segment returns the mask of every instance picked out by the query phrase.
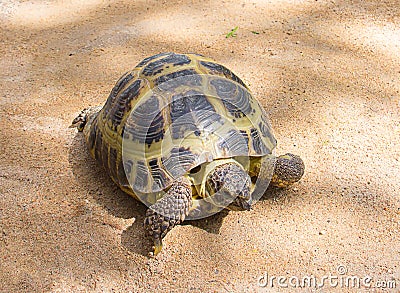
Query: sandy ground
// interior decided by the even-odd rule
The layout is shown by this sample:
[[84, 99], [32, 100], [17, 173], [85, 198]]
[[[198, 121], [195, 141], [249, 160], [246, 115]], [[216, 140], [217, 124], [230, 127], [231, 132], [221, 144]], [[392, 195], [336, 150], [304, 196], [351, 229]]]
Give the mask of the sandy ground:
[[[371, 278], [359, 286], [361, 291], [381, 291], [376, 287], [395, 287], [382, 291], [400, 291], [400, 5], [397, 0], [336, 1], [332, 0], [207, 1], [202, 4], [192, 1], [103, 1], [99, 0], [49, 1], [0, 1], [0, 82], [1, 86], [0, 105], [0, 221], [0, 292], [287, 292], [302, 291], [335, 292], [356, 291], [346, 287], [346, 277]], [[270, 190], [251, 212], [225, 212], [212, 217], [175, 228], [166, 238], [163, 252], [155, 260], [146, 256], [150, 243], [142, 226], [146, 208], [119, 190], [89, 156], [81, 136], [67, 126], [82, 108], [103, 103], [116, 80], [145, 57], [162, 51], [197, 52], [211, 57], [225, 64], [243, 78], [268, 112], [279, 143], [277, 153], [288, 151], [302, 155], [307, 167], [303, 180], [287, 190]], [[318, 283], [326, 276], [339, 277], [319, 288], [296, 288], [296, 279], [314, 275]], [[225, 38], [226, 33], [237, 26], [237, 37]], [[280, 284], [273, 277], [289, 277]]]

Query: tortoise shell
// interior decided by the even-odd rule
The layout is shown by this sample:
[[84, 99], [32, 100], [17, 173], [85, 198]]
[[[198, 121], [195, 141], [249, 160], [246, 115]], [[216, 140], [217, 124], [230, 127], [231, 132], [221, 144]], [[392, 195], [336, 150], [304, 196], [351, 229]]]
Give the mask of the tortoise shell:
[[91, 153], [105, 168], [116, 183], [125, 191], [131, 194], [159, 192], [169, 187], [176, 178], [194, 170], [201, 164], [218, 159], [236, 157], [259, 157], [271, 154], [276, 144], [266, 113], [239, 77], [222, 65], [201, 55], [191, 54], [162, 53], [145, 59], [132, 70], [122, 76], [112, 90], [105, 104], [86, 132], [86, 137]]

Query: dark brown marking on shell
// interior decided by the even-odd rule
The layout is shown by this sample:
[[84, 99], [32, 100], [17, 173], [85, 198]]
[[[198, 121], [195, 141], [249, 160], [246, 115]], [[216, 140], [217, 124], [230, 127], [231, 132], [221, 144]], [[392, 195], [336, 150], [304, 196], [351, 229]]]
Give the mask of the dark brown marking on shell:
[[132, 171], [133, 161], [129, 159], [128, 160], [124, 160], [124, 167], [126, 175], [130, 175]]
[[129, 186], [129, 184], [125, 171], [124, 167], [124, 163], [122, 159], [121, 158], [118, 162], [117, 169], [118, 181], [119, 185], [124, 186]]
[[109, 96], [105, 104], [104, 109], [106, 115], [108, 115], [108, 113], [116, 98], [121, 89], [125, 87], [134, 77], [132, 74], [128, 72], [120, 78], [115, 85], [111, 91]]
[[122, 131], [122, 136], [124, 140], [126, 139], [130, 139], [130, 136], [128, 131], [125, 130], [127, 129], [126, 124]]
[[163, 71], [163, 67], [167, 64], [171, 64], [173, 66], [179, 66], [183, 65], [188, 64], [192, 61], [191, 60], [188, 56], [180, 54], [170, 53], [164, 57], [153, 62], [147, 64], [142, 71], [143, 75], [148, 76], [153, 76], [162, 72]]
[[137, 63], [136, 67], [142, 67], [149, 63], [149, 62], [158, 58], [164, 56], [171, 54], [172, 53], [162, 53], [158, 54], [148, 57], [144, 59], [138, 64]]
[[248, 144], [248, 140], [247, 140], [243, 137], [243, 133], [237, 131], [233, 129], [228, 132], [226, 136], [221, 138], [219, 144], [218, 143], [219, 148], [226, 150], [229, 154], [233, 156], [236, 155], [242, 155], [247, 154], [249, 153]]
[[109, 167], [110, 173], [113, 179], [118, 179], [117, 171], [116, 167], [118, 158], [118, 153], [116, 149], [111, 147], [110, 146], [109, 153]]
[[173, 96], [170, 111], [172, 126], [172, 135], [174, 139], [182, 138], [190, 132], [194, 132], [196, 136], [201, 136], [201, 130], [204, 129], [210, 132], [214, 131], [212, 124], [219, 122], [220, 126], [223, 123], [220, 116], [216, 111], [212, 104], [205, 95], [200, 92], [194, 90], [190, 90], [184, 94], [178, 94]]
[[270, 125], [266, 116], [266, 113], [263, 112], [261, 116], [261, 120], [259, 123], [259, 127], [261, 132], [264, 137], [268, 137], [269, 138], [273, 141], [274, 144], [276, 144], [276, 140], [272, 133], [271, 134], [271, 129]]
[[253, 146], [254, 149], [257, 154], [261, 154], [270, 153], [270, 152], [263, 142], [257, 129], [253, 128], [250, 130], [251, 139]]
[[244, 87], [246, 87], [243, 81], [237, 76], [227, 68], [224, 66], [223, 65], [212, 62], [206, 61], [200, 61], [200, 64], [212, 71], [221, 75], [221, 74], [230, 79], [238, 83]]
[[149, 165], [151, 170], [151, 175], [154, 181], [154, 185], [153, 189], [163, 189], [167, 186], [168, 182], [168, 179], [166, 175], [164, 170], [160, 168], [159, 161], [159, 160], [155, 158], [156, 159], [152, 159], [149, 161]]
[[109, 152], [109, 146], [108, 142], [104, 141], [102, 142], [101, 151], [101, 160], [104, 167], [109, 173], [110, 171], [109, 172], [110, 169], [108, 164]]
[[125, 113], [129, 112], [131, 108], [131, 101], [138, 97], [141, 87], [142, 80], [138, 79], [131, 84], [118, 96], [118, 100], [112, 105], [108, 109], [114, 130], [121, 124], [123, 117], [124, 119]]
[[250, 94], [242, 87], [235, 84], [229, 80], [219, 78], [210, 81], [211, 85], [213, 85], [219, 97], [222, 101], [229, 113], [236, 118], [240, 118], [251, 113], [252, 110], [250, 102]]
[[192, 152], [191, 152], [190, 148], [180, 147], [173, 147], [168, 157], [162, 158], [162, 163], [166, 170], [170, 173], [173, 178], [178, 178], [176, 177], [183, 175], [188, 169], [192, 168], [198, 156]]
[[247, 132], [248, 131], [242, 130], [240, 130], [240, 133], [245, 141], [246, 145], [248, 145], [249, 141], [249, 136]]
[[149, 176], [147, 167], [144, 161], [138, 161], [136, 164], [136, 176], [134, 184], [134, 186], [137, 190], [142, 191], [146, 190], [148, 183], [148, 176]]
[[98, 128], [97, 123], [97, 119], [95, 119], [92, 124], [90, 128], [89, 137], [88, 135], [87, 141], [88, 139], [87, 144], [90, 151], [94, 150], [96, 140], [97, 128]]
[[159, 107], [159, 99], [155, 96], [150, 96], [147, 100], [132, 111], [130, 118], [129, 126], [126, 124], [124, 131], [124, 137], [127, 136], [126, 132], [130, 134], [133, 140], [137, 140], [141, 143], [145, 143], [149, 145], [153, 142], [160, 141], [164, 136], [164, 119], [162, 115], [161, 110]]
[[96, 132], [96, 138], [94, 148], [94, 155], [96, 160], [102, 165], [102, 161], [101, 152], [102, 144], [103, 140], [102, 133], [97, 127]]
[[264, 137], [272, 138], [273, 136], [271, 132], [270, 131], [269, 126], [262, 122], [259, 122], [259, 127], [261, 132]]
[[175, 71], [165, 75], [159, 76], [156, 80], [155, 84], [162, 90], [168, 90], [170, 91], [181, 86], [191, 86], [189, 87], [201, 86], [202, 80], [200, 75], [193, 69], [183, 69], [185, 70]]

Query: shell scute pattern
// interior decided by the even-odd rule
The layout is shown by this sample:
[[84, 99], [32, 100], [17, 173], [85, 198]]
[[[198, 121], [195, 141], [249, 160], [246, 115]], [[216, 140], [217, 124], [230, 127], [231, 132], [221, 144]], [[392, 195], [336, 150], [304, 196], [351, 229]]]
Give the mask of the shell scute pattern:
[[216, 111], [212, 104], [205, 95], [200, 92], [194, 90], [190, 90], [184, 94], [173, 95], [172, 100], [170, 113], [172, 125], [172, 135], [173, 139], [183, 138], [191, 132], [192, 132], [199, 137], [204, 130], [211, 131], [210, 127], [212, 123], [221, 122], [221, 117]]
[[190, 148], [180, 147], [173, 147], [167, 157], [162, 157], [162, 163], [165, 167], [170, 172], [173, 177], [179, 176], [182, 168], [186, 170], [191, 169], [197, 160], [198, 156], [191, 151]]
[[195, 69], [181, 69], [183, 70], [176, 71], [160, 76], [155, 80], [155, 84], [163, 91], [168, 90], [173, 90], [179, 87], [184, 86], [190, 87], [191, 86], [201, 86], [202, 79], [200, 77], [198, 73]]
[[124, 137], [128, 139], [128, 132], [132, 140], [136, 140], [140, 143], [145, 143], [150, 146], [154, 142], [158, 142], [163, 138], [164, 134], [164, 120], [162, 112], [160, 108], [160, 104], [159, 97], [152, 95], [136, 108], [129, 117], [124, 132]]
[[166, 54], [168, 55], [163, 55], [161, 56], [162, 58], [150, 63], [149, 62], [145, 63], [146, 65], [141, 73], [145, 76], [153, 76], [159, 74], [165, 69], [169, 68], [171, 66], [176, 67], [174, 66], [179, 66], [183, 65], [188, 64], [192, 61], [191, 60], [188, 56], [180, 54]]
[[253, 128], [250, 130], [251, 139], [253, 147], [256, 153], [262, 155], [260, 154], [264, 154], [268, 152], [268, 150], [265, 144], [262, 139], [262, 136], [260, 136], [260, 132], [257, 129]]
[[99, 131], [97, 131], [96, 138], [94, 142], [95, 147], [94, 150], [95, 150], [94, 155], [95, 159], [103, 165], [104, 165], [103, 157], [102, 153], [103, 155], [102, 149], [103, 151], [103, 140], [106, 145], [106, 142], [104, 141], [102, 133]]
[[243, 89], [245, 88], [235, 86], [232, 82], [222, 79], [216, 79], [209, 82], [214, 86], [219, 97], [221, 97], [224, 104], [229, 113], [236, 118], [241, 118], [251, 113], [252, 109], [249, 97], [248, 92]]
[[149, 174], [148, 169], [145, 162], [143, 161], [137, 161], [136, 164], [136, 166], [132, 164], [132, 170], [133, 168], [136, 172], [136, 175], [134, 183], [138, 188], [140, 190], [144, 190], [147, 188], [149, 179], [148, 181]]
[[162, 160], [155, 158], [150, 160], [149, 159], [148, 165], [149, 163], [151, 174], [152, 179], [153, 177], [153, 185], [152, 190], [161, 190], [165, 188], [165, 186], [169, 186], [172, 182], [171, 183], [172, 179], [166, 174], [165, 169], [160, 166], [159, 162]]
[[118, 100], [114, 103], [112, 107], [110, 107], [109, 114], [113, 117], [112, 121], [112, 125], [115, 131], [121, 123], [125, 115], [126, 111], [129, 111], [131, 107], [131, 101], [137, 97], [140, 90], [142, 80], [138, 79], [132, 83], [119, 95]]
[[[92, 125], [89, 140], [94, 142], [88, 146], [106, 168], [113, 179], [125, 191], [135, 196], [135, 192], [156, 192], [166, 188], [178, 177], [204, 162], [220, 158], [228, 158], [234, 156], [262, 156], [271, 153], [276, 143], [266, 119], [266, 113], [253, 98], [242, 81], [228, 69], [212, 60], [197, 54], [186, 54], [164, 53], [144, 59], [134, 69], [123, 76], [114, 87], [105, 105]], [[125, 159], [125, 168], [122, 156], [122, 148], [125, 141], [132, 150]], [[129, 183], [138, 190], [130, 190]]]
[[200, 61], [201, 65], [207, 69], [204, 71], [210, 71], [210, 73], [212, 73], [222, 75], [229, 79], [230, 79], [238, 83], [242, 86], [246, 88], [248, 88], [247, 87], [239, 77], [234, 74], [234, 73], [224, 66], [211, 61]]
[[154, 55], [148, 57], [143, 59], [143, 60], [136, 65], [136, 68], [140, 68], [146, 65], [151, 61], [159, 58], [165, 56], [170, 55], [170, 53], [166, 52], [165, 53], [161, 53]]
[[221, 149], [225, 150], [226, 153], [228, 153], [236, 155], [242, 155], [249, 152], [248, 137], [247, 139], [244, 137], [242, 132], [239, 132], [233, 129], [231, 130], [229, 130], [229, 131], [225, 137], [220, 139], [218, 146]]
[[[113, 164], [118, 161], [118, 152], [116, 148], [110, 147], [109, 154], [108, 166], [107, 170], [108, 169], [112, 178], [118, 178], [117, 170]], [[124, 168], [125, 170], [129, 170], [128, 168]]]
[[111, 92], [106, 102], [104, 111], [107, 116], [108, 113], [110, 109], [111, 111], [111, 106], [109, 105], [112, 105], [117, 97], [117, 95], [124, 86], [134, 78], [134, 75], [130, 72], [128, 72], [118, 80], [116, 84], [111, 91]]

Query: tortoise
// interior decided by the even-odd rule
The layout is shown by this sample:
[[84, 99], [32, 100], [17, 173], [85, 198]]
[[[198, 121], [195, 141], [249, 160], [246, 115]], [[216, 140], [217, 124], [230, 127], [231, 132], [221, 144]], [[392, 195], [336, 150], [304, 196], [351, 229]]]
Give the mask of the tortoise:
[[73, 121], [71, 127], [77, 127], [78, 131], [83, 133], [91, 155], [104, 167], [114, 182], [124, 191], [148, 206], [144, 223], [147, 232], [154, 241], [154, 256], [162, 250], [162, 240], [171, 229], [185, 220], [206, 217], [225, 208], [232, 210], [248, 210], [262, 196], [269, 185], [284, 188], [299, 180], [304, 172], [304, 163], [300, 157], [289, 153], [278, 157], [273, 154], [276, 142], [266, 113], [241, 79], [226, 67], [209, 58], [196, 54], [161, 53], [144, 59], [133, 70], [126, 73], [118, 80], [104, 105], [84, 109]]

